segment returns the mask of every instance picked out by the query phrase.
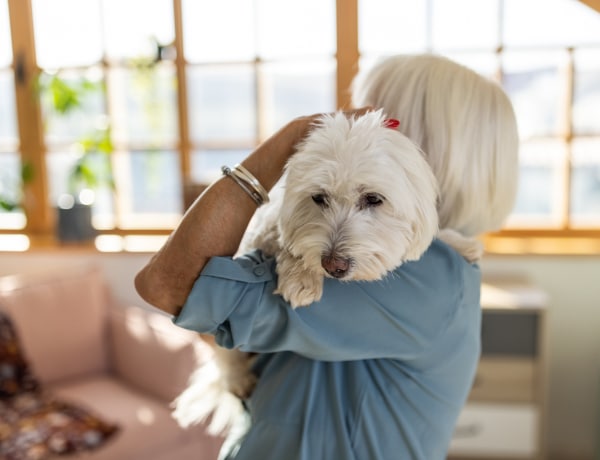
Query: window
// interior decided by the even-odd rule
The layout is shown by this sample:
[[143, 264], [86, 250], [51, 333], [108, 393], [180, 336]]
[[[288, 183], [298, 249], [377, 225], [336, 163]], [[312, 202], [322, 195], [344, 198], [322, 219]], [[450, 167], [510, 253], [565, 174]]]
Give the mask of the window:
[[0, 99], [3, 103], [0, 103], [0, 209], [3, 227], [12, 230], [25, 228], [25, 216], [18, 206], [21, 201], [21, 164], [19, 156], [19, 148], [17, 128], [17, 120], [15, 98], [15, 87], [12, 69], [13, 62], [7, 1], [2, 1], [0, 5]]
[[[125, 236], [135, 234], [166, 235], [184, 212], [184, 191], [189, 184], [211, 182], [221, 165], [235, 163], [285, 122], [298, 115], [348, 106], [348, 86], [357, 69], [386, 54], [435, 51], [500, 80], [514, 103], [522, 139], [520, 188], [515, 210], [503, 231], [485, 238], [491, 251], [554, 251], [556, 247], [527, 245], [535, 240], [580, 242], [566, 251], [600, 252], [600, 246], [580, 245], [600, 237], [600, 14], [582, 3], [568, 0], [453, 0], [305, 0], [297, 3], [274, 0], [234, 0], [227, 2], [203, 0], [0, 0], [0, 145], [0, 236], [18, 233], [49, 238], [55, 233], [55, 208], [66, 193], [82, 201], [93, 199], [93, 225], [100, 234]], [[90, 181], [89, 168], [97, 173]]]

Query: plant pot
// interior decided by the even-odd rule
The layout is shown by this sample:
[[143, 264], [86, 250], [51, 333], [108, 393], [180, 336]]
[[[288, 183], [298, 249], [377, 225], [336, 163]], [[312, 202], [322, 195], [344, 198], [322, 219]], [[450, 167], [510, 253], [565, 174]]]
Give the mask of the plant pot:
[[79, 203], [74, 203], [71, 207], [67, 208], [58, 207], [57, 210], [58, 223], [57, 227], [58, 239], [62, 242], [88, 242], [94, 239], [97, 233], [92, 224], [92, 209], [91, 205]]

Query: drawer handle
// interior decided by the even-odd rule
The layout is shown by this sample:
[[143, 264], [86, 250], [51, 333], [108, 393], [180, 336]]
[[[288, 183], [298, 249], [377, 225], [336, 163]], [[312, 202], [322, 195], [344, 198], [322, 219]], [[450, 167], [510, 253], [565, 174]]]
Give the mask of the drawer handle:
[[472, 423], [464, 425], [460, 425], [456, 427], [453, 436], [455, 438], [470, 438], [478, 436], [483, 430], [483, 427], [481, 423]]

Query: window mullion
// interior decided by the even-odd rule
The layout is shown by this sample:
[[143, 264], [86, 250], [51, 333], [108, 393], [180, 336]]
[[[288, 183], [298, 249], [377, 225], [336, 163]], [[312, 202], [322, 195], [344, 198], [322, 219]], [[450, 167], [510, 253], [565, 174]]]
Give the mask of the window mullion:
[[351, 94], [350, 90], [353, 79], [358, 69], [359, 60], [358, 37], [358, 0], [336, 0], [337, 44], [337, 109], [343, 109], [351, 107]]
[[27, 219], [26, 231], [31, 234], [48, 235], [52, 232], [53, 216], [48, 202], [49, 188], [46, 170], [45, 149], [41, 111], [38, 98], [34, 94], [35, 83], [38, 72], [34, 39], [33, 18], [31, 0], [8, 0], [15, 71], [16, 95], [16, 105], [22, 164], [30, 166], [33, 172], [31, 181], [23, 185], [24, 191], [24, 200], [23, 204]]
[[565, 68], [565, 93], [563, 111], [564, 114], [562, 131], [566, 145], [566, 150], [562, 168], [563, 174], [562, 182], [563, 190], [563, 197], [562, 220], [561, 224], [563, 229], [570, 229], [571, 203], [572, 153], [573, 130], [572, 113], [574, 90], [574, 62], [573, 49], [567, 49], [567, 62]]
[[186, 71], [186, 63], [184, 54], [183, 31], [182, 0], [173, 0], [173, 8], [175, 32], [175, 42], [176, 56], [175, 61], [177, 81], [177, 96], [178, 118], [179, 140], [180, 168], [182, 176], [182, 184], [185, 184], [191, 178], [191, 148], [188, 117], [188, 101]]

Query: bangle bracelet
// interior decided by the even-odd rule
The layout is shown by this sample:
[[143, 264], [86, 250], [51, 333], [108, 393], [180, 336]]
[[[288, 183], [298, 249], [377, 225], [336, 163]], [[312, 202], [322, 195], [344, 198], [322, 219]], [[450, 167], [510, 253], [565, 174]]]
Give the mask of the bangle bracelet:
[[223, 174], [224, 175], [231, 178], [235, 182], [251, 197], [258, 207], [270, 200], [266, 191], [254, 176], [252, 175], [244, 168], [245, 173], [241, 172], [239, 168], [240, 165], [237, 165], [232, 169], [226, 166], [221, 167]]
[[233, 169], [233, 173], [238, 175], [242, 180], [249, 183], [254, 191], [259, 193], [262, 199], [263, 203], [269, 203], [269, 197], [268, 193], [265, 189], [256, 178], [256, 177], [249, 172], [245, 167], [240, 164], [236, 164]]

